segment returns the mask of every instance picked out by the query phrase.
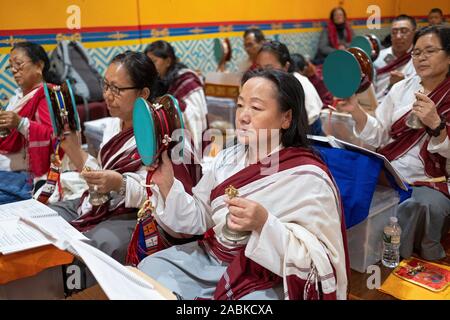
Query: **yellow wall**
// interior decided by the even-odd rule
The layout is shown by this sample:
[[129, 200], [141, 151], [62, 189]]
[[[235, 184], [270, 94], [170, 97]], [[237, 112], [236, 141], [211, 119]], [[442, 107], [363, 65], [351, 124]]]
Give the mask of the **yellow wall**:
[[404, 1], [398, 1], [398, 5], [397, 12], [401, 13], [405, 12], [410, 15], [417, 16], [426, 16], [431, 8], [439, 7], [444, 13], [447, 17], [450, 13], [450, 1], [446, 0], [447, 1], [434, 0], [412, 1], [402, 0]]
[[400, 13], [406, 13], [416, 16], [425, 16], [432, 7], [440, 7], [446, 14], [450, 14], [450, 1], [446, 0], [311, 0], [229, 0], [222, 1], [212, 0], [69, 0], [14, 0], [0, 0], [0, 30], [65, 28], [68, 15], [65, 11], [70, 4], [78, 5], [81, 10], [81, 27], [118, 26], [130, 26], [156, 24], [199, 23], [204, 22], [231, 21], [284, 20], [323, 19], [328, 17], [330, 9], [337, 5], [342, 4], [351, 18], [362, 18], [367, 16], [366, 10], [369, 5], [376, 4], [381, 8], [382, 17], [394, 16]]
[[69, 15], [66, 11], [68, 6], [73, 5], [79, 6], [81, 10], [81, 27], [110, 26], [117, 26], [138, 25], [137, 10], [137, 1], [123, 0], [26, 0], [20, 1], [16, 0], [1, 0], [0, 13], [0, 29], [39, 29], [66, 28], [66, 21]]

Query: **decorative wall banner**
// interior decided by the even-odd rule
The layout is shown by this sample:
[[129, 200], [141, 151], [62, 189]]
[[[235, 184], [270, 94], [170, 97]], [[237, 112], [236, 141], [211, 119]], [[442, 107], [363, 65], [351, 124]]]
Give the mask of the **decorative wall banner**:
[[[310, 32], [318, 31], [327, 24], [326, 20], [300, 20], [245, 22], [229, 22], [182, 24], [154, 25], [145, 25], [133, 27], [128, 26], [124, 27], [105, 27], [83, 28], [79, 30], [55, 29], [7, 30], [0, 31], [0, 53], [5, 53], [3, 48], [9, 48], [14, 42], [23, 41], [31, 41], [48, 46], [55, 46], [59, 40], [70, 40], [81, 41], [84, 43], [96, 43], [95, 47], [117, 45], [116, 41], [132, 40], [131, 44], [140, 44], [149, 42], [156, 38], [176, 38], [183, 37], [183, 40], [189, 40], [196, 39], [196, 36], [203, 35], [207, 38], [214, 38], [220, 36], [230, 36], [226, 33], [241, 33], [250, 28], [258, 28], [267, 33], [277, 33]], [[352, 25], [355, 29], [366, 27], [366, 18], [362, 19], [354, 19], [350, 20]], [[390, 17], [381, 19], [382, 26], [390, 23]]]

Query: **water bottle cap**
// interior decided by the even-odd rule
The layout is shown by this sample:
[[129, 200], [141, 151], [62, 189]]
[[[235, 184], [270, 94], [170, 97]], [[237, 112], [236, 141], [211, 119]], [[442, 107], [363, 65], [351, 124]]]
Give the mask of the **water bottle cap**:
[[390, 217], [390, 221], [393, 223], [397, 223], [398, 221], [397, 217]]

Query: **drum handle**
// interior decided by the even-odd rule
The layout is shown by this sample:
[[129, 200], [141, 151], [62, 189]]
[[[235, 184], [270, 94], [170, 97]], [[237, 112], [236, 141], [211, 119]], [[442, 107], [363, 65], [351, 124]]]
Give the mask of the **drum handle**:
[[147, 172], [146, 181], [146, 187], [147, 197], [149, 200], [152, 195], [153, 194], [150, 185], [151, 187], [152, 182], [151, 182], [154, 171], [149, 171]]
[[343, 101], [343, 99], [335, 98], [334, 97], [332, 105], [328, 105], [329, 111], [327, 122], [328, 122], [328, 127], [329, 129], [331, 125], [331, 121], [332, 113], [335, 111], [337, 111], [337, 107], [336, 109], [337, 104], [341, 101]]

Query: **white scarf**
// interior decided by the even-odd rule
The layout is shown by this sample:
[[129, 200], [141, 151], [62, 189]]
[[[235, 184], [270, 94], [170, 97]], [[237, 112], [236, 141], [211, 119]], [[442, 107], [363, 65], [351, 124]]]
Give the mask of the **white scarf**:
[[21, 88], [16, 89], [15, 93], [16, 93], [10, 100], [5, 110], [8, 111], [14, 111], [15, 113], [19, 113], [23, 107], [36, 93], [40, 87], [39, 85], [38, 87], [34, 89], [30, 92], [27, 95], [23, 96], [23, 92]]
[[[336, 201], [339, 199], [338, 193], [330, 179], [320, 168], [310, 165], [303, 165], [276, 173], [248, 184], [243, 187], [239, 188], [239, 195], [259, 203], [267, 208], [271, 208], [271, 214], [275, 215], [289, 231], [290, 235], [283, 261], [283, 277], [286, 299], [290, 299], [287, 293], [287, 277], [294, 275], [317, 287], [320, 282], [323, 294], [335, 292], [337, 299], [346, 299], [347, 293], [347, 278], [344, 247], [341, 230], [341, 217], [337, 217], [338, 212], [324, 212], [324, 210], [313, 210], [310, 203], [301, 202], [295, 203], [292, 197], [286, 196], [292, 193], [294, 187], [296, 193], [310, 194], [314, 197], [310, 190], [309, 181], [301, 178], [312, 174], [323, 178], [334, 194]], [[223, 201], [226, 196], [220, 196], [212, 201], [213, 219], [216, 225], [214, 231], [220, 242], [227, 246], [231, 246], [222, 239], [222, 230], [228, 210]], [[340, 204], [335, 202], [338, 209]], [[254, 233], [248, 241], [252, 240]]]

